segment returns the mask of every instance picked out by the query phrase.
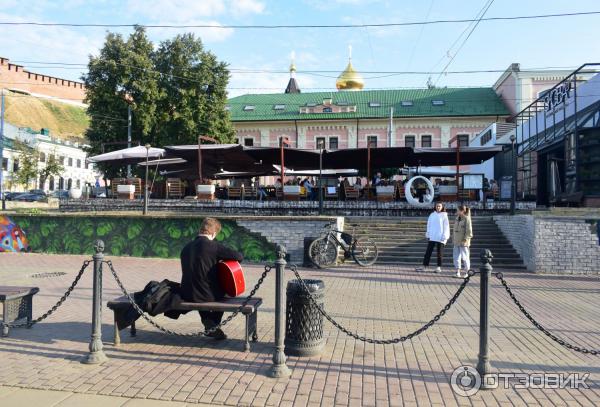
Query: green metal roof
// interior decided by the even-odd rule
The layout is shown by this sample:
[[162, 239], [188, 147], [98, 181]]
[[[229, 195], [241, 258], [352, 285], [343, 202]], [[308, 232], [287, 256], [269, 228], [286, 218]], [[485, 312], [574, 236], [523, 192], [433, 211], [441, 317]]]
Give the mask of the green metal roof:
[[[232, 122], [260, 121], [316, 120], [386, 118], [390, 116], [390, 107], [394, 107], [394, 118], [424, 117], [481, 116], [505, 116], [510, 114], [500, 98], [493, 89], [487, 88], [447, 88], [353, 91], [278, 94], [248, 94], [229, 99], [228, 104]], [[356, 112], [334, 113], [300, 113], [300, 107], [310, 104], [322, 105], [324, 99], [333, 99], [333, 105], [343, 105], [356, 106]], [[283, 109], [276, 110], [274, 105], [284, 105]], [[254, 106], [254, 110], [244, 110], [246, 106]], [[401, 102], [412, 102], [412, 106], [407, 106]], [[444, 103], [434, 105], [434, 101], [440, 101]], [[379, 105], [373, 106], [373, 102]]]

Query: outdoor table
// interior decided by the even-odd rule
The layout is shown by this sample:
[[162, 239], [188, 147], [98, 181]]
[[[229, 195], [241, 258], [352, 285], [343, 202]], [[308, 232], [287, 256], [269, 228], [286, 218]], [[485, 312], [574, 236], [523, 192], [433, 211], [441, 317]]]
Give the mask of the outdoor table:
[[[9, 324], [26, 318], [28, 323], [32, 321], [32, 299], [35, 294], [39, 292], [39, 287], [0, 286], [0, 302], [3, 306], [3, 324]], [[3, 327], [2, 336], [6, 337], [9, 333], [9, 327], [5, 325]]]

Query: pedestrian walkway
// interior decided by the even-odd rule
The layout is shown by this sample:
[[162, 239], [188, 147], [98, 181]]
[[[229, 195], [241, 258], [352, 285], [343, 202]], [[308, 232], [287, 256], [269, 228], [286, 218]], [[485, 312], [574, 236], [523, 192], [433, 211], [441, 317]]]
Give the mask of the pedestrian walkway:
[[[205, 338], [190, 339], [167, 336], [140, 320], [136, 339], [123, 332], [121, 347], [112, 346], [112, 314], [103, 306], [103, 339], [109, 360], [101, 366], [82, 365], [80, 361], [87, 351], [91, 329], [91, 273], [87, 272], [62, 308], [47, 320], [29, 329], [12, 329], [10, 338], [0, 338], [0, 384], [3, 397], [22, 397], [13, 388], [45, 390], [48, 397], [39, 402], [15, 404], [39, 407], [91, 395], [115, 397], [135, 403], [150, 400], [250, 406], [325, 406], [478, 405], [600, 405], [600, 358], [567, 350], [552, 342], [523, 318], [496, 279], [492, 279], [491, 295], [490, 354], [493, 371], [508, 373], [590, 373], [587, 389], [498, 389], [479, 392], [470, 398], [456, 396], [450, 385], [451, 372], [463, 365], [476, 366], [478, 349], [479, 277], [474, 277], [456, 304], [445, 317], [423, 334], [407, 342], [385, 346], [358, 342], [325, 323], [326, 346], [321, 356], [310, 358], [289, 357], [287, 363], [292, 372], [290, 379], [271, 379], [266, 375], [271, 364], [274, 316], [274, 275], [269, 275], [258, 294], [265, 300], [258, 317], [259, 340], [250, 353], [243, 353], [243, 318], [237, 318], [224, 328], [230, 339], [218, 342]], [[350, 329], [368, 337], [389, 338], [400, 336], [421, 327], [447, 303], [461, 282], [451, 277], [450, 271], [440, 274], [417, 274], [411, 269], [395, 265], [376, 266], [370, 268], [342, 267], [326, 270], [301, 270], [302, 276], [325, 280], [325, 307], [334, 317]], [[541, 323], [559, 336], [586, 347], [600, 349], [599, 318], [598, 313], [600, 282], [597, 277], [538, 276], [520, 272], [504, 274], [524, 305]], [[71, 282], [86, 257], [76, 256], [28, 254], [2, 254], [0, 258], [0, 285], [35, 285], [41, 288], [34, 301], [34, 317], [41, 314], [59, 298]], [[179, 280], [179, 260], [107, 257], [112, 260], [126, 287], [133, 291], [141, 288], [151, 279]], [[176, 321], [158, 317], [159, 321], [171, 329], [183, 332], [199, 331], [201, 327], [198, 314], [189, 314]], [[121, 294], [107, 271], [104, 277], [104, 302]], [[247, 285], [253, 286], [262, 271], [262, 266], [246, 265]], [[54, 273], [45, 278], [32, 278], [43, 273]], [[285, 278], [294, 278], [289, 271]]]
[[[80, 407], [84, 406], [87, 407], [185, 407], [191, 405], [186, 403], [181, 402], [146, 399], [133, 399], [113, 396], [74, 393], [65, 391], [43, 390], [14, 387], [0, 386], [0, 405], [7, 407], [15, 406]], [[191, 404], [196, 407], [209, 406], [208, 404]]]

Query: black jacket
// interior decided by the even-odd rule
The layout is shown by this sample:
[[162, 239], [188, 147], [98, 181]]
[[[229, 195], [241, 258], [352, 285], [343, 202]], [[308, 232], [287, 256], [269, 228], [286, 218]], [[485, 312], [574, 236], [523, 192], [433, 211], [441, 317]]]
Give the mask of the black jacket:
[[183, 249], [180, 255], [182, 272], [181, 287], [180, 291], [182, 300], [189, 302], [203, 302], [221, 300], [224, 296], [224, 292], [219, 283], [217, 272], [217, 263], [221, 260], [231, 260], [242, 261], [244, 255], [219, 243], [211, 240], [204, 236], [198, 236], [196, 239], [186, 245]]

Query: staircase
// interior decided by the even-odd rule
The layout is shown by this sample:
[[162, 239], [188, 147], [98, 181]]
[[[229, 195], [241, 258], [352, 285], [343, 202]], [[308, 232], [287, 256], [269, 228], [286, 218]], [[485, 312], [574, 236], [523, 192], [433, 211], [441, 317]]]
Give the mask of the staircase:
[[[421, 264], [427, 245], [425, 234], [427, 219], [414, 217], [390, 218], [363, 218], [354, 217], [345, 219], [345, 230], [358, 236], [365, 235], [375, 240], [379, 250], [378, 264], [396, 264], [417, 265]], [[492, 251], [494, 258], [491, 264], [496, 268], [510, 269], [523, 271], [527, 270], [519, 255], [494, 222], [492, 218], [486, 217], [472, 217], [474, 238], [471, 243], [471, 268], [477, 268], [481, 263], [479, 257], [482, 249], [488, 249]], [[451, 238], [444, 250], [444, 267], [453, 267], [452, 258], [452, 243]], [[435, 266], [435, 249], [430, 264]], [[450, 215], [450, 227], [452, 228], [454, 219]]]

